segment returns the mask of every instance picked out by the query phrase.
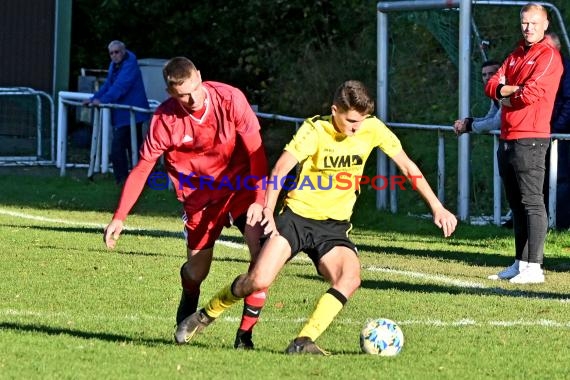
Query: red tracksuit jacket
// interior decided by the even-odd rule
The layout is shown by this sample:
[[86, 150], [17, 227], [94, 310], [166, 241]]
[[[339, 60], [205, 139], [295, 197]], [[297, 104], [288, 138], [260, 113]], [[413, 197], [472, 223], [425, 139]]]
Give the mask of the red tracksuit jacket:
[[525, 138], [550, 138], [550, 122], [555, 99], [563, 69], [561, 57], [557, 49], [544, 39], [529, 47], [525, 46], [524, 39], [520, 42], [518, 47], [510, 54], [493, 77], [488, 82], [485, 87], [485, 94], [492, 99], [497, 99], [496, 89], [501, 84], [523, 86], [521, 90], [510, 96], [511, 107], [503, 106], [501, 120], [501, 139], [510, 140]]

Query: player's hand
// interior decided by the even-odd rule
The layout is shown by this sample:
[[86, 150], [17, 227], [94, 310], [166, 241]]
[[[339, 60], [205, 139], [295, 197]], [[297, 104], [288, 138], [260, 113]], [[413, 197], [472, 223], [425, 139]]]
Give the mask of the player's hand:
[[454, 232], [457, 225], [457, 219], [454, 214], [453, 214], [443, 207], [433, 212], [433, 218], [434, 222], [438, 227], [442, 229], [445, 237], [449, 237]]
[[113, 249], [117, 242], [123, 229], [123, 222], [117, 219], [113, 219], [109, 225], [104, 229], [104, 242], [108, 248]]
[[263, 210], [263, 218], [261, 222], [261, 226], [263, 227], [263, 235], [269, 237], [271, 237], [279, 235], [276, 226], [273, 214], [273, 210], [267, 207], [266, 206]]
[[262, 205], [258, 203], [254, 203], [249, 206], [249, 207], [247, 211], [246, 218], [246, 223], [251, 226], [254, 226], [258, 223], [263, 219], [263, 205]]

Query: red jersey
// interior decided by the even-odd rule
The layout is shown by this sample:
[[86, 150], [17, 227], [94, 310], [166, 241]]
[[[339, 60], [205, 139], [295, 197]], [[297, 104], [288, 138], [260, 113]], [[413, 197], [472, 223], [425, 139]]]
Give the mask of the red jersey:
[[158, 107], [152, 118], [149, 132], [141, 148], [139, 162], [133, 169], [126, 182], [114, 218], [124, 220], [140, 194], [149, 175], [159, 157], [164, 154], [166, 170], [174, 186], [177, 197], [183, 203], [186, 211], [201, 210], [209, 203], [220, 199], [239, 189], [249, 188], [256, 192], [256, 202], [263, 204], [264, 200], [263, 178], [267, 175], [267, 162], [261, 139], [259, 122], [243, 93], [238, 89], [228, 85], [216, 82], [203, 82], [202, 86], [206, 90], [205, 111], [199, 119], [193, 116], [174, 98], [169, 98]]
[[521, 90], [510, 96], [511, 107], [505, 106], [501, 107], [501, 139], [510, 140], [524, 138], [550, 138], [550, 121], [555, 99], [563, 69], [560, 53], [544, 39], [529, 47], [525, 46], [524, 40], [520, 42], [518, 47], [508, 56], [499, 69], [489, 80], [485, 87], [485, 94], [492, 99], [497, 99], [497, 87], [501, 84], [522, 86]]

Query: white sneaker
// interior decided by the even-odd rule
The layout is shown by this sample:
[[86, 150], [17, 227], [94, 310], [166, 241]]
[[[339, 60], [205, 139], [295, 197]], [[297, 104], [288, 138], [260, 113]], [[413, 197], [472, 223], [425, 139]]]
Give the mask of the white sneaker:
[[507, 267], [501, 271], [494, 275], [492, 275], [488, 276], [488, 279], [495, 280], [501, 280], [505, 279], [506, 280], [511, 279], [518, 275], [519, 275], [519, 262], [515, 262], [510, 266]]
[[543, 271], [540, 267], [528, 267], [523, 270], [516, 276], [510, 279], [509, 282], [516, 284], [528, 284], [545, 283], [545, 277]]

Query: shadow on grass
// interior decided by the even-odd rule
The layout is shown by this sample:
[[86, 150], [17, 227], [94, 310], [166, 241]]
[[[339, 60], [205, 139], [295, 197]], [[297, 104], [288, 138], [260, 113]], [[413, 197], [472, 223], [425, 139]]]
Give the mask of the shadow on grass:
[[[88, 340], [93, 339], [119, 344], [125, 344], [140, 345], [149, 347], [174, 346], [186, 347], [188, 345], [176, 345], [173, 339], [151, 338], [134, 338], [130, 336], [124, 335], [101, 332], [92, 332], [66, 328], [35, 324], [27, 324], [8, 322], [0, 322], [0, 330], [12, 330], [18, 332], [41, 334], [49, 336], [59, 336], [64, 335], [76, 338]], [[205, 349], [211, 349], [210, 345], [200, 342], [192, 341], [191, 346], [196, 348]], [[269, 349], [260, 349], [257, 346], [255, 352], [263, 351], [264, 352], [283, 355], [284, 351]], [[227, 350], [236, 351], [233, 346]]]
[[[358, 244], [359, 251], [377, 252], [379, 254], [391, 254], [406, 257], [415, 257], [428, 258], [445, 261], [449, 261], [462, 262], [472, 266], [499, 267], [504, 267], [512, 264], [513, 257], [508, 255], [495, 253], [495, 254], [486, 253], [482, 254], [464, 252], [446, 251], [441, 251], [430, 249], [409, 249], [398, 247], [382, 247], [363, 244]], [[545, 257], [545, 261], [543, 268], [548, 271], [559, 272], [570, 272], [570, 259], [562, 257]]]
[[[431, 237], [444, 240], [442, 230], [436, 226], [430, 218], [408, 215], [394, 214], [384, 211], [377, 211], [373, 213], [371, 211], [353, 220], [354, 234], [364, 233], [371, 231], [377, 231], [383, 233], [409, 234], [413, 236], [424, 237]], [[451, 241], [458, 239], [473, 241], [477, 246], [478, 240], [494, 237], [500, 238], [507, 237], [514, 238], [512, 230], [492, 225], [472, 225], [458, 220], [458, 224], [451, 238], [446, 240]]]
[[434, 293], [453, 294], [469, 294], [478, 295], [497, 296], [544, 299], [551, 300], [566, 301], [570, 301], [570, 294], [523, 290], [517, 289], [508, 289], [497, 287], [459, 287], [439, 285], [428, 285], [412, 284], [403, 282], [376, 280], [363, 280], [360, 288], [379, 290], [393, 289], [401, 291], [417, 293]]
[[[102, 241], [103, 233], [103, 227], [96, 227], [80, 226], [76, 227], [66, 226], [41, 226], [34, 224], [19, 224], [18, 226], [26, 227], [26, 228], [39, 230], [69, 233], [87, 233], [91, 234], [94, 233], [100, 235]], [[181, 227], [180, 231], [172, 231], [162, 230], [146, 229], [140, 228], [142, 229], [124, 229], [121, 236], [139, 236], [184, 239], [184, 235]], [[246, 245], [242, 236], [233, 236], [223, 235], [219, 240], [223, 242], [228, 242]], [[7, 227], [12, 228], [14, 225], [0, 223], [0, 227]]]
[[129, 336], [123, 335], [100, 332], [93, 332], [57, 327], [35, 324], [26, 324], [7, 322], [0, 322], [0, 329], [43, 334], [51, 336], [67, 335], [68, 336], [84, 339], [96, 339], [116, 343], [125, 343], [150, 346], [174, 345], [173, 340], [161, 339], [135, 338]]
[[[19, 224], [18, 226], [26, 227], [26, 228], [38, 230], [69, 233], [84, 233], [101, 235], [101, 242], [103, 235], [103, 227], [73, 227], [67, 226], [63, 227], [57, 226], [42, 226], [31, 224]], [[127, 229], [122, 231], [122, 236], [139, 236], [184, 239], [184, 235], [182, 229], [179, 231], [155, 230], [151, 229], [144, 229]], [[219, 239], [222, 241], [245, 245], [244, 240], [241, 236], [228, 236], [224, 235]], [[3, 224], [0, 223], [0, 227], [7, 227], [11, 228], [15, 225]]]
[[[40, 226], [31, 224], [29, 225], [21, 224], [20, 226], [35, 230], [68, 233], [76, 233], [95, 234], [100, 236], [97, 238], [101, 243], [101, 249], [96, 249], [84, 247], [80, 248], [75, 248], [67, 246], [49, 245], [41, 245], [36, 247], [43, 249], [65, 249], [66, 251], [91, 252], [97, 253], [108, 250], [104, 247], [103, 236], [103, 228], [95, 227], [78, 227]], [[137, 230], [129, 230], [123, 231], [122, 236], [138, 236], [183, 239], [185, 238], [182, 232], [175, 232], [163, 230], [147, 230], [139, 229]], [[218, 243], [219, 244], [229, 243], [234, 244], [243, 245], [244, 259], [224, 257], [217, 257], [214, 255], [213, 261], [232, 262], [242, 262], [249, 263], [249, 255], [243, 238], [239, 236], [222, 236]], [[126, 251], [118, 247], [112, 251], [123, 255], [146, 256], [165, 256], [164, 254], [158, 253], [139, 251]], [[0, 223], [0, 227], [13, 227], [13, 225], [3, 224]], [[181, 249], [180, 251], [186, 256], [185, 250]]]
[[[59, 177], [59, 169], [52, 167], [0, 167], [0, 185], [3, 190], [2, 204], [12, 206], [34, 208], [44, 210], [53, 209], [75, 211], [92, 211], [112, 213], [112, 209], [116, 206], [122, 189], [115, 184], [112, 175], [98, 175], [94, 181], [86, 177], [87, 170], [70, 169], [64, 177]], [[146, 215], [162, 215], [170, 214], [179, 216], [181, 212], [181, 204], [177, 200], [173, 190], [155, 191], [146, 186], [131, 213], [138, 213]]]
[[[18, 225], [31, 229], [47, 231], [70, 233], [84, 233], [101, 235], [101, 242], [103, 235], [103, 227], [96, 227], [80, 226], [76, 227], [66, 226], [41, 226], [33, 224], [22, 224]], [[184, 235], [181, 230], [178, 232], [162, 230], [142, 229], [127, 229], [122, 231], [122, 236], [130, 235], [135, 236], [164, 237], [182, 239]], [[4, 224], [0, 224], [3, 227], [13, 227], [13, 225]]]
[[[566, 302], [570, 301], [570, 294], [514, 289], [508, 289], [497, 287], [486, 287], [483, 283], [479, 284], [474, 283], [470, 286], [455, 286], [424, 284], [414, 284], [405, 282], [378, 280], [367, 280], [362, 280], [360, 288], [364, 289], [381, 290], [395, 290], [414, 293], [437, 293], [455, 295], [465, 294], [470, 295], [477, 295], [500, 296], [522, 298], [530, 298], [552, 300], [562, 301]], [[322, 278], [315, 275], [296, 275], [300, 278], [322, 282]]]

